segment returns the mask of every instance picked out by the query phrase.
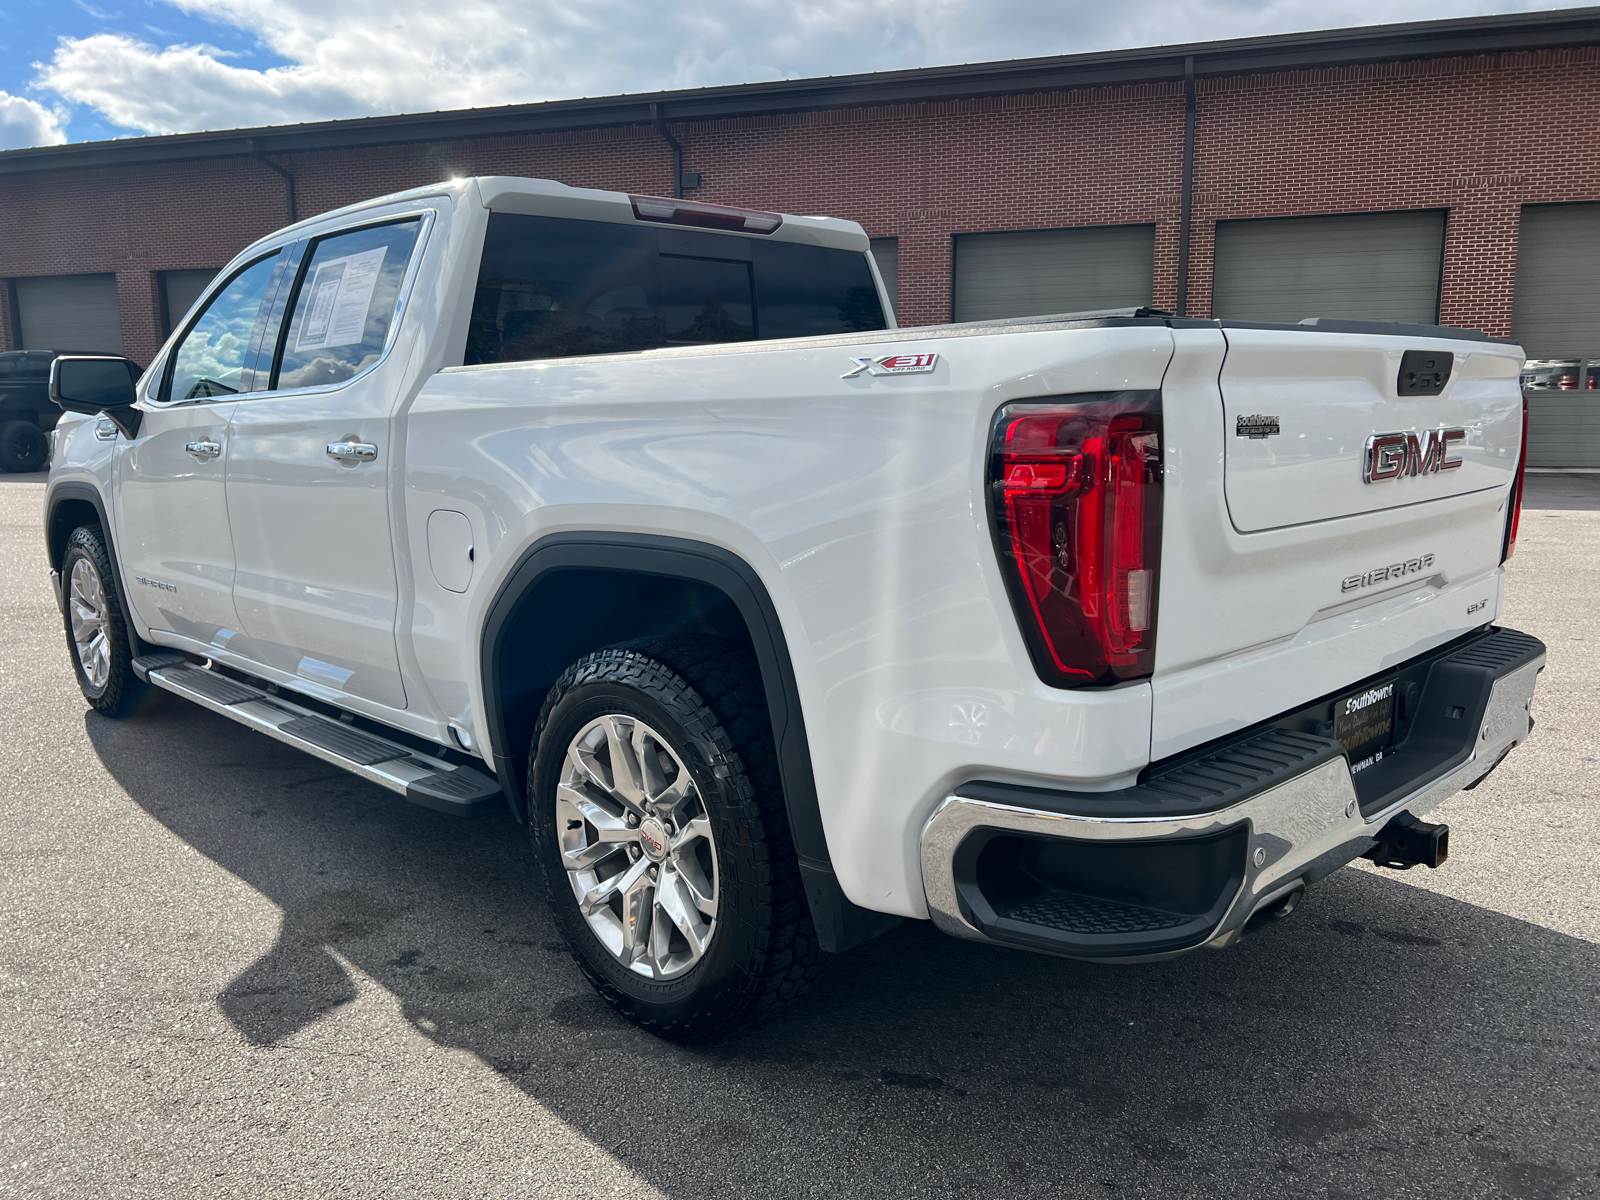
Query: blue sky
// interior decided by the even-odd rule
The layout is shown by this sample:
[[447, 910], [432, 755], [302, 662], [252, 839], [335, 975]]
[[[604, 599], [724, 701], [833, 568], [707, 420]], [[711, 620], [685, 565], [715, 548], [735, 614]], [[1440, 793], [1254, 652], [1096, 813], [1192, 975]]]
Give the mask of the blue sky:
[[644, 0], [386, 0], [171, 0], [0, 0], [0, 148], [498, 104], [1034, 56], [1337, 27], [1563, 7], [1543, 0], [1174, 0], [1116, 5], [1097, 0], [697, 0], [692, 6]]
[[[157, 44], [209, 43], [230, 56], [229, 62], [259, 70], [288, 64], [268, 49], [254, 34], [231, 25], [190, 14], [162, 0], [138, 0], [100, 5], [82, 0], [7, 0], [0, 4], [0, 43], [8, 51], [0, 57], [0, 92], [60, 103], [57, 97], [28, 90], [37, 73], [34, 63], [50, 60], [61, 38], [78, 39], [109, 31], [121, 31]], [[99, 140], [144, 132], [110, 123], [91, 107], [75, 113], [70, 128], [71, 141]]]

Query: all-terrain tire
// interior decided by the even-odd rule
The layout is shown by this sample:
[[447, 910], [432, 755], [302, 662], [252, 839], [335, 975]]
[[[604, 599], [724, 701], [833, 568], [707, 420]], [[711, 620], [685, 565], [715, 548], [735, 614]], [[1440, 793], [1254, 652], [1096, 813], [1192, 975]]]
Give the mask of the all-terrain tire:
[[[749, 650], [736, 641], [693, 635], [591, 652], [568, 669], [551, 689], [538, 719], [529, 771], [529, 832], [555, 919], [578, 964], [598, 992], [623, 1015], [657, 1036], [680, 1042], [705, 1042], [757, 1022], [798, 995], [819, 973], [826, 958], [817, 943], [790, 833], [759, 670]], [[691, 773], [712, 828], [719, 876], [717, 924], [701, 959], [681, 975], [660, 980], [639, 974], [602, 943], [583, 914], [563, 862], [555, 793], [574, 738], [595, 720], [611, 714], [634, 718], [658, 733]]]
[[[150, 690], [133, 672], [131, 662], [140, 651], [140, 644], [128, 623], [115, 586], [113, 568], [98, 527], [81, 525], [69, 536], [61, 567], [61, 583], [67, 601], [64, 619], [67, 645], [82, 694], [100, 714], [117, 719], [129, 715]], [[105, 679], [96, 680], [97, 671], [86, 668], [73, 630], [74, 579], [89, 575], [99, 584], [91, 604], [100, 609], [99, 628], [104, 630]]]
[[48, 441], [45, 434], [33, 423], [21, 420], [11, 420], [0, 424], [0, 470], [15, 473], [28, 473], [37, 471], [44, 467], [49, 453]]

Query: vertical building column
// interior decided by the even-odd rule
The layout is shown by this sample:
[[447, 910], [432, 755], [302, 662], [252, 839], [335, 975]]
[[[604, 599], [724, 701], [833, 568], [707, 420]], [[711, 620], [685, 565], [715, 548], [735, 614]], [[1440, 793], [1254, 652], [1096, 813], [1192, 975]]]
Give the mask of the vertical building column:
[[1151, 307], [1171, 312], [1180, 312], [1178, 301], [1180, 222], [1176, 219], [1164, 216], [1157, 220], [1154, 238], [1154, 256]]
[[[1216, 221], [1214, 217], [1197, 212], [1191, 217], [1189, 257], [1187, 317], [1207, 320], [1213, 317], [1212, 307], [1213, 285], [1215, 269]], [[1201, 195], [1197, 193], [1195, 205], [1198, 210], [1202, 205]]]
[[121, 262], [116, 273], [118, 300], [123, 354], [143, 366], [149, 366], [164, 340], [160, 316], [159, 277], [149, 269], [147, 260], [137, 259]]
[[1515, 292], [1521, 205], [1517, 198], [1468, 194], [1453, 201], [1448, 217], [1441, 275], [1439, 324], [1480, 329], [1491, 336], [1506, 337], [1511, 335]]
[[952, 321], [953, 243], [951, 234], [942, 230], [907, 230], [899, 233], [899, 305], [896, 316], [901, 326], [921, 326], [943, 324]]
[[20, 334], [20, 316], [17, 306], [17, 297], [15, 281], [8, 278], [0, 281], [0, 350], [17, 350], [22, 349]]

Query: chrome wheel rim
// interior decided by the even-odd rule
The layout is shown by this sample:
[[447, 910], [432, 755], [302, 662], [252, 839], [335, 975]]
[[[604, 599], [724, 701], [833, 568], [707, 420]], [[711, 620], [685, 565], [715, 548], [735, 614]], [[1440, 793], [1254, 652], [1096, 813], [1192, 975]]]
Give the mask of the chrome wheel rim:
[[704, 800], [685, 764], [659, 733], [637, 718], [610, 713], [586, 724], [569, 743], [557, 788], [556, 815], [562, 861], [582, 916], [600, 943], [623, 965], [644, 977], [665, 981], [686, 972], [702, 959], [715, 933], [720, 895], [717, 855]]
[[99, 689], [105, 686], [109, 677], [111, 663], [107, 605], [102, 581], [93, 563], [86, 558], [79, 558], [73, 566], [70, 577], [69, 614], [72, 636], [80, 664], [85, 676], [93, 688]]

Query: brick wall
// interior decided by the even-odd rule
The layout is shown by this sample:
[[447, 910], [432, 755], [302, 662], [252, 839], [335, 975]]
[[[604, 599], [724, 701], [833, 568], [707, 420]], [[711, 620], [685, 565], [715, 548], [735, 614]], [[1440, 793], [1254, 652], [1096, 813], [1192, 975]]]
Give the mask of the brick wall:
[[[1192, 315], [1209, 314], [1216, 220], [1414, 208], [1448, 208], [1441, 319], [1505, 335], [1510, 329], [1519, 209], [1523, 203], [1600, 199], [1600, 47], [1292, 72], [1200, 81], [1189, 304]], [[1181, 87], [1170, 83], [673, 125], [685, 149], [685, 170], [704, 173], [694, 198], [856, 219], [873, 235], [899, 238], [901, 323], [922, 325], [950, 319], [953, 233], [1140, 222], [1156, 223], [1154, 304], [1175, 306], [1183, 107]], [[155, 272], [222, 265], [240, 247], [284, 223], [283, 183], [265, 165], [244, 158], [167, 166], [67, 170], [8, 178], [0, 198], [0, 276], [116, 271], [126, 353], [147, 362], [161, 342]], [[632, 128], [281, 156], [277, 161], [295, 175], [299, 216], [459, 174], [510, 174], [555, 178], [576, 185], [664, 194], [670, 191], [670, 153], [653, 129]], [[0, 321], [0, 340], [12, 338], [8, 317]]]

